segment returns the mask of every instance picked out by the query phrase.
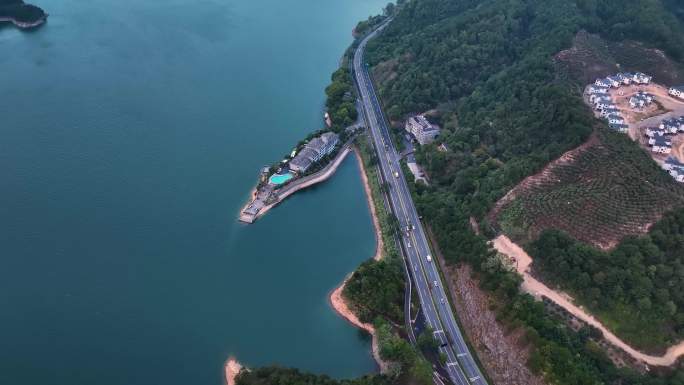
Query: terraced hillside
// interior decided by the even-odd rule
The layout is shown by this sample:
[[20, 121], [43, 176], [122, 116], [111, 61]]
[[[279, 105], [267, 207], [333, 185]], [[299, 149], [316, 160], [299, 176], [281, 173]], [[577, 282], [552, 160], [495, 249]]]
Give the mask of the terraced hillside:
[[526, 179], [499, 201], [490, 215], [490, 220], [498, 225], [499, 229], [516, 241], [524, 244], [537, 238], [542, 231], [548, 229], [562, 230], [578, 240], [588, 243], [605, 250], [612, 248], [626, 236], [643, 234], [668, 211], [684, 205], [684, 188], [663, 171], [634, 143], [624, 136], [600, 129], [588, 142], [553, 162], [541, 172]]

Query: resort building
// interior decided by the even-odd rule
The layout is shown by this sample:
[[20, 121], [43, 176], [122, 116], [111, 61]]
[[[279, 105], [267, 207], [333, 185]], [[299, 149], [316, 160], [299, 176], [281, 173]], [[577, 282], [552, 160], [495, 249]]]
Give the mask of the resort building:
[[331, 132], [327, 132], [313, 139], [308, 143], [304, 147], [289, 163], [290, 170], [300, 173], [305, 172], [312, 165], [320, 160], [327, 155], [331, 154], [339, 142], [339, 139], [338, 135]]
[[609, 106], [605, 106], [605, 107], [601, 109], [601, 111], [599, 115], [604, 118], [606, 118], [611, 115], [620, 113], [620, 110], [618, 109], [613, 105]]
[[640, 72], [639, 72], [632, 74], [632, 82], [636, 83], [637, 84], [646, 85], [651, 83], [652, 77]]
[[621, 115], [617, 114], [612, 114], [608, 116], [607, 115], [608, 122], [611, 124], [624, 124], [624, 120]]
[[609, 88], [604, 86], [592, 85], [590, 85], [588, 90], [589, 94], [593, 94], [591, 95], [598, 94], [607, 94], [609, 90]]
[[595, 83], [594, 84], [595, 86], [603, 88], [609, 88], [612, 86], [612, 82], [604, 78], [602, 79], [596, 79]]
[[662, 135], [656, 135], [649, 139], [649, 143], [652, 147], [652, 152], [657, 153], [665, 154], [669, 154], [671, 151], [672, 141], [666, 136]]
[[671, 87], [668, 92], [670, 95], [676, 97], [680, 99], [684, 99], [684, 86], [674, 86], [676, 87]]
[[422, 115], [418, 115], [409, 118], [406, 123], [405, 130], [414, 136], [418, 142], [422, 145], [426, 144], [431, 143], [440, 132], [439, 127], [435, 126], [428, 122], [426, 118]]
[[672, 118], [668, 119], [664, 119], [659, 125], [659, 129], [663, 130], [667, 133], [671, 134], [675, 134], [679, 132], [684, 132], [684, 116], [680, 117]]
[[645, 136], [651, 138], [657, 135], [662, 136], [666, 134], [666, 133], [664, 130], [656, 128], [647, 128], [645, 131]]
[[638, 92], [630, 98], [629, 103], [631, 108], [643, 108], [649, 105], [653, 102], [654, 98], [651, 94], [644, 92]]
[[663, 163], [662, 168], [668, 172], [677, 182], [684, 183], [684, 164], [672, 157], [668, 157], [668, 159]]
[[600, 105], [611, 104], [613, 103], [613, 99], [610, 96], [601, 94], [591, 94], [589, 98], [590, 102], [592, 102], [597, 109], [598, 109]]

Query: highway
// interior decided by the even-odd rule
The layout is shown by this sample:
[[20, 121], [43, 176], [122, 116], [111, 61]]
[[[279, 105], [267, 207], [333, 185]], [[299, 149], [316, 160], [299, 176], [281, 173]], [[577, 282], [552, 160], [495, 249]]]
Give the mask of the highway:
[[364, 60], [364, 52], [367, 42], [378, 34], [388, 24], [389, 20], [363, 39], [355, 51], [353, 61], [354, 74], [363, 108], [362, 113], [377, 153], [382, 178], [389, 184], [388, 191], [389, 201], [401, 227], [401, 240], [405, 257], [414, 282], [413, 290], [417, 292], [426, 323], [434, 330], [435, 337], [440, 343], [440, 352], [446, 355], [446, 369], [452, 382], [457, 385], [487, 385], [487, 381], [483, 376], [467, 346], [448, 300], [435, 261], [428, 261], [428, 257], [431, 253], [428, 241], [416, 210], [407, 184], [400, 166], [400, 159], [391, 139], [382, 110]]

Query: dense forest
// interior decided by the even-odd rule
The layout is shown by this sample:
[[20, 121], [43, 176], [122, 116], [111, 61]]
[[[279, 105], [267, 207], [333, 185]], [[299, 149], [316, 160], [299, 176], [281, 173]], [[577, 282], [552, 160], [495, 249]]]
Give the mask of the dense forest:
[[389, 260], [385, 259], [381, 261], [369, 260], [358, 267], [346, 285], [344, 294], [351, 302], [355, 304], [357, 316], [364, 322], [372, 322], [379, 314], [399, 323], [403, 323], [403, 310], [404, 272], [399, 260], [395, 259]]
[[[579, 93], [580, 85], [559, 77], [552, 61], [554, 54], [569, 47], [578, 31], [585, 30], [609, 40], [633, 39], [662, 50], [674, 60], [684, 57], [684, 27], [673, 9], [679, 6], [677, 1], [601, 0], [414, 0], [406, 3], [383, 34], [369, 44], [368, 59], [373, 66], [374, 77], [391, 120], [400, 122], [409, 114], [426, 112], [444, 128], [438, 143], [446, 142], [449, 152], [438, 152], [435, 146], [424, 146], [415, 155], [431, 177], [431, 186], [416, 185], [415, 194], [419, 209], [435, 234], [445, 256], [450, 263], [469, 262], [478, 273], [484, 288], [493, 292], [498, 300], [501, 319], [512, 326], [523, 327], [536, 347], [528, 364], [552, 384], [683, 384], [684, 378], [678, 371], [668, 376], [642, 376], [627, 370], [616, 369], [592, 340], [592, 330], [574, 333], [545, 311], [542, 305], [519, 291], [520, 277], [502, 264], [486, 242], [493, 232], [484, 218], [494, 203], [516, 184], [568, 150], [585, 141], [592, 131], [606, 129], [603, 123], [594, 120]], [[479, 222], [480, 236], [473, 231], [471, 217]]]
[[29, 4], [25, 4], [23, 0], [0, 0], [0, 18], [5, 17], [11, 18], [19, 22], [33, 23], [38, 21], [46, 16], [45, 12], [39, 7]]
[[353, 81], [350, 72], [344, 65], [332, 74], [331, 83], [325, 90], [326, 96], [326, 108], [330, 116], [332, 123], [332, 130], [339, 133], [346, 127], [352, 124], [356, 121], [358, 115], [356, 107], [354, 103], [353, 90]]
[[[609, 325], [615, 325], [614, 331], [619, 335], [623, 335], [638, 346], [646, 348], [668, 345], [678, 341], [684, 337], [684, 253], [684, 210], [678, 210], [667, 215], [653, 227], [648, 236], [627, 238], [610, 252], [603, 252], [579, 242], [558, 231], [546, 231], [528, 248], [535, 260], [534, 266], [542, 275], [551, 277], [553, 282], [562, 283], [563, 288], [576, 293], [588, 307], [600, 314]], [[620, 327], [630, 327], [626, 331]]]

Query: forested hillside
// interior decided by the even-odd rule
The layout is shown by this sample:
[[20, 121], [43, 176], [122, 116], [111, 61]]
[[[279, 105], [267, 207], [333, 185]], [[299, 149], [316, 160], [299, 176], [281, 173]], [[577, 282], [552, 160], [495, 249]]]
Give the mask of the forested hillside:
[[[438, 151], [434, 145], [421, 147], [416, 156], [431, 177], [431, 186], [417, 185], [416, 194], [419, 209], [432, 229], [446, 258], [451, 262], [469, 262], [479, 274], [484, 287], [497, 295], [502, 322], [523, 327], [536, 347], [529, 364], [552, 384], [683, 384], [684, 378], [678, 371], [662, 377], [641, 376], [626, 370], [617, 370], [591, 339], [592, 331], [572, 332], [546, 313], [541, 305], [519, 291], [520, 279], [498, 261], [486, 242], [493, 230], [484, 218], [497, 200], [524, 178], [535, 173], [565, 152], [585, 142], [592, 132], [606, 130], [604, 123], [595, 120], [581, 99], [580, 91], [583, 85], [559, 74], [553, 56], [570, 46], [580, 30], [595, 34], [610, 42], [636, 41], [660, 50], [675, 62], [684, 58], [684, 27], [677, 10], [681, 8], [679, 1], [657, 0], [472, 0], [413, 0], [406, 3], [384, 33], [369, 45], [368, 58], [385, 107], [392, 121], [399, 125], [408, 114], [425, 112], [444, 128], [439, 141], [447, 144], [449, 152]], [[614, 135], [600, 136], [610, 148], [620, 145]], [[656, 167], [638, 167], [647, 171], [646, 179], [660, 172]], [[666, 252], [655, 257], [663, 264], [668, 257]], [[477, 235], [471, 225], [478, 222], [481, 235]], [[646, 157], [631, 157], [638, 162], [651, 161]]]
[[0, 17], [10, 17], [17, 21], [22, 22], [30, 23], [38, 21], [40, 19], [45, 17], [44, 11], [40, 8], [31, 4], [27, 4], [22, 0], [0, 0]]
[[684, 211], [680, 209], [665, 216], [651, 231], [649, 236], [628, 238], [610, 252], [604, 252], [578, 242], [557, 230], [543, 233], [539, 239], [532, 243], [530, 251], [535, 259], [535, 268], [540, 274], [552, 276], [555, 282], [566, 282], [563, 288], [577, 294], [589, 308], [598, 313], [617, 334], [623, 336], [640, 348], [651, 349], [676, 343], [684, 336], [684, 279]]

